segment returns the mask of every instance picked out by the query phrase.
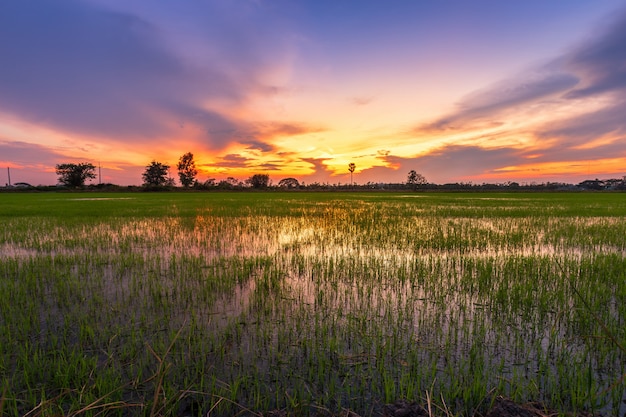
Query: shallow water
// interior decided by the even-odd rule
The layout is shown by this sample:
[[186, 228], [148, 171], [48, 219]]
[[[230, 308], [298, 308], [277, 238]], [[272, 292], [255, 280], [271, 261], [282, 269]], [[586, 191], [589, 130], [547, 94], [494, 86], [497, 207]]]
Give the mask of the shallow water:
[[[294, 215], [271, 215], [272, 207], [250, 208], [246, 214], [231, 216], [206, 207], [191, 217], [111, 218], [104, 222], [56, 222], [46, 218], [7, 220], [0, 244], [0, 267], [6, 271], [1, 288], [25, 303], [20, 313], [4, 308], [3, 333], [36, 349], [82, 349], [116, 371], [126, 362], [106, 359], [116, 355], [130, 358], [129, 372], [145, 372], [151, 357], [144, 345], [165, 346], [170, 335], [183, 328], [171, 381], [193, 381], [203, 386], [219, 386], [220, 396], [243, 380], [249, 389], [232, 394], [240, 403], [255, 405], [254, 392], [275, 397], [265, 404], [271, 408], [286, 407], [289, 396], [335, 408], [338, 400], [354, 409], [365, 399], [380, 401], [388, 394], [395, 398], [418, 396], [435, 384], [440, 395], [466, 395], [465, 403], [495, 389], [507, 395], [550, 401], [559, 392], [575, 392], [579, 400], [558, 397], [564, 407], [589, 406], [592, 395], [607, 402], [597, 407], [613, 412], [625, 393], [617, 393], [617, 402], [602, 393], [624, 374], [625, 354], [610, 343], [597, 320], [601, 320], [613, 334], [622, 339], [625, 317], [624, 258], [626, 251], [623, 216], [540, 216], [535, 213], [513, 217], [501, 214], [525, 209], [510, 198], [495, 199], [505, 205], [466, 217], [441, 214], [450, 210], [477, 211], [466, 200], [454, 205], [412, 206], [411, 199], [398, 198], [399, 202], [333, 202], [293, 208]], [[30, 312], [37, 317], [32, 326], [15, 333], [11, 323], [32, 320]], [[4, 362], [17, 373], [21, 365], [6, 350]], [[20, 293], [44, 300], [38, 304], [20, 299]]]

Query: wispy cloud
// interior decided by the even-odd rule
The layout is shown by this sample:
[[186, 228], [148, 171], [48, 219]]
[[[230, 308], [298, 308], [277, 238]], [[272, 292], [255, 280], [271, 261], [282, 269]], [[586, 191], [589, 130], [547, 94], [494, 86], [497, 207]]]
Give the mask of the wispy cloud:
[[[480, 119], [498, 120], [498, 116], [525, 106], [544, 101], [565, 105], [569, 101], [604, 93], [617, 94], [626, 88], [626, 56], [623, 52], [626, 48], [626, 11], [625, 9], [609, 28], [584, 44], [542, 66], [533, 69], [510, 79], [505, 80], [469, 94], [458, 103], [456, 111], [432, 123], [419, 128], [444, 130], [448, 128], [462, 128]], [[620, 109], [624, 101], [619, 100], [610, 104]], [[612, 110], [608, 109], [604, 113], [612, 114]]]
[[48, 147], [40, 145], [23, 142], [13, 141], [6, 141], [0, 140], [0, 163], [4, 166], [9, 166], [17, 168], [22, 168], [30, 166], [36, 161], [36, 165], [53, 165], [61, 154]]
[[420, 165], [437, 172], [439, 164], [445, 163], [449, 171], [461, 167], [455, 175], [478, 175], [510, 164], [523, 165], [525, 155], [540, 152], [539, 162], [548, 162], [582, 160], [620, 155], [626, 158], [626, 148], [623, 144], [626, 137], [626, 100], [623, 95], [626, 88], [626, 21], [626, 9], [622, 11], [610, 26], [582, 44], [549, 62], [510, 79], [504, 80], [470, 94], [460, 101], [453, 112], [430, 123], [423, 124], [414, 129], [417, 136], [438, 137], [442, 145], [423, 158], [419, 158]]
[[305, 134], [322, 132], [326, 130], [326, 128], [306, 123], [288, 122], [257, 122], [254, 126], [254, 133], [262, 137], [268, 138], [297, 136]]
[[562, 144], [570, 146], [579, 146], [606, 135], [611, 135], [614, 141], [622, 140], [626, 139], [626, 104], [626, 100], [612, 100], [611, 103], [598, 110], [585, 113], [575, 118], [570, 118], [545, 124], [542, 131], [537, 132], [538, 136], [544, 138], [558, 138]]
[[354, 105], [359, 106], [365, 106], [371, 103], [375, 100], [373, 96], [359, 96], [357, 97], [352, 97], [350, 100]]
[[262, 152], [270, 152], [274, 150], [274, 147], [271, 145], [261, 141], [254, 140], [246, 142], [242, 142], [242, 144], [246, 145], [248, 150], [254, 150]]
[[443, 131], [453, 129], [465, 129], [476, 126], [483, 127], [496, 127], [502, 125], [502, 121], [510, 111], [537, 101], [555, 97], [566, 92], [579, 82], [578, 78], [570, 74], [562, 73], [555, 73], [544, 70], [533, 74], [525, 74], [520, 77], [499, 82], [482, 90], [469, 94], [460, 101], [455, 112], [424, 126], [420, 126], [417, 130], [436, 131]]
[[207, 167], [220, 168], [247, 168], [249, 164], [253, 160], [244, 156], [237, 154], [229, 154], [220, 158], [211, 164], [203, 164]]
[[452, 145], [441, 148], [434, 152], [419, 157], [411, 158], [390, 155], [386, 157], [388, 161], [398, 167], [400, 171], [405, 172], [412, 170], [422, 173], [430, 182], [448, 182], [476, 177], [487, 174], [498, 168], [519, 162], [520, 158], [520, 150], [511, 148], [487, 149], [476, 146], [456, 146]]
[[[268, 88], [259, 77], [271, 64], [256, 48], [262, 42], [252, 28], [245, 26], [225, 27], [217, 42], [203, 39], [203, 50], [195, 50], [196, 55], [209, 50], [215, 59], [208, 62], [202, 59], [190, 60], [184, 40], [169, 36], [168, 27], [129, 12], [115, 11], [87, 1], [62, 1], [37, 3], [12, 1], [0, 3], [0, 53], [3, 61], [12, 65], [0, 65], [0, 112], [17, 115], [24, 120], [79, 134], [93, 135], [111, 140], [148, 142], [191, 133], [204, 139], [206, 146], [220, 147], [231, 141], [233, 133], [246, 126], [227, 113], [229, 106], [243, 104], [250, 95]], [[218, 22], [210, 7], [204, 6], [200, 11]]]
[[626, 10], [622, 10], [599, 36], [585, 43], [566, 56], [563, 61], [564, 66], [579, 75], [583, 82], [569, 93], [567, 97], [574, 98], [591, 96], [596, 94], [621, 92], [626, 90], [626, 43]]

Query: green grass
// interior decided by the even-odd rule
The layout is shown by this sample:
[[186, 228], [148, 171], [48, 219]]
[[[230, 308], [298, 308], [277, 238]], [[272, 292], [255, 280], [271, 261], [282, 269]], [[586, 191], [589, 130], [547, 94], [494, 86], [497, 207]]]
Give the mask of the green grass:
[[540, 401], [562, 412], [582, 409], [623, 415], [626, 331], [626, 197], [617, 193], [421, 193], [170, 193], [9, 193], [0, 195], [0, 388], [0, 413], [7, 415], [208, 415], [255, 414], [279, 409], [296, 415], [353, 410], [360, 415], [381, 415], [383, 404], [401, 399], [433, 403], [436, 409], [463, 416], [483, 412], [497, 394], [519, 401]]

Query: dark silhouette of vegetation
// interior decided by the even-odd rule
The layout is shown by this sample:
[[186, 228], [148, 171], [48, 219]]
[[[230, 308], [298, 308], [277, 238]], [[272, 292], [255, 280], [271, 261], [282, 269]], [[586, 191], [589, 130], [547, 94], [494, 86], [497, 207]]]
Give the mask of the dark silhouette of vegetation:
[[256, 174], [246, 180], [246, 183], [252, 187], [253, 188], [258, 189], [267, 188], [270, 184], [270, 182], [269, 175], [265, 174]]
[[211, 178], [203, 182], [195, 181], [193, 184], [193, 188], [197, 190], [210, 190], [216, 187], [215, 179]]
[[278, 186], [281, 188], [293, 189], [301, 187], [300, 186], [300, 184], [298, 180], [290, 177], [291, 178], [285, 178], [279, 181]]
[[418, 173], [414, 170], [410, 170], [408, 174], [407, 179], [407, 185], [411, 186], [414, 188], [428, 184], [427, 180], [426, 179], [423, 175]]
[[219, 181], [216, 186], [218, 189], [223, 190], [231, 190], [239, 188], [243, 188], [243, 183], [242, 183], [235, 178], [233, 177], [229, 177], [224, 180]]
[[192, 152], [188, 152], [181, 156], [177, 165], [178, 173], [181, 185], [186, 188], [188, 188], [192, 186], [196, 180], [196, 176], [198, 172], [196, 168], [194, 158]]
[[169, 165], [163, 164], [159, 162], [153, 161], [146, 168], [142, 176], [144, 182], [144, 186], [149, 187], [162, 187], [168, 185], [172, 185], [172, 179], [168, 178]]
[[[337, 184], [314, 182], [308, 183], [300, 182], [297, 188], [280, 187], [279, 183], [275, 186], [268, 185], [265, 189], [269, 191], [273, 190], [288, 191], [302, 190], [307, 191], [377, 191], [392, 192], [396, 191], [437, 192], [550, 192], [558, 191], [579, 192], [626, 192], [626, 179], [615, 179], [601, 180], [587, 180], [577, 184], [559, 182], [531, 183], [520, 183], [508, 181], [499, 183], [482, 183], [462, 182], [441, 184], [427, 183], [416, 188], [408, 183], [396, 183], [368, 182], [364, 184]], [[198, 182], [194, 183], [192, 189], [204, 191], [244, 191], [250, 189], [249, 181], [242, 182], [232, 177], [218, 181], [210, 179], [202, 183]], [[145, 184], [141, 186], [122, 186], [109, 183], [85, 185], [84, 190], [121, 191], [169, 190], [173, 184], [173, 178], [166, 178], [163, 186], [150, 186]], [[23, 192], [54, 191], [58, 190], [60, 186], [48, 185], [36, 185], [19, 187], [15, 186], [0, 187], [1, 192]]]
[[350, 183], [351, 185], [354, 184], [353, 179], [353, 174], [356, 168], [356, 167], [355, 163], [350, 162], [348, 166], [348, 169], [350, 173], [351, 178]]
[[59, 175], [59, 182], [68, 187], [72, 187], [76, 188], [84, 186], [87, 179], [95, 179], [96, 177], [95, 171], [96, 167], [90, 163], [82, 163], [76, 164], [70, 163], [56, 164], [56, 174]]
[[[349, 184], [337, 184], [314, 182], [306, 184], [293, 177], [283, 178], [273, 187], [268, 174], [256, 174], [243, 181], [233, 177], [217, 180], [212, 178], [200, 183], [196, 178], [198, 172], [193, 155], [190, 151], [181, 156], [177, 166], [182, 188], [200, 191], [262, 189], [273, 190], [345, 191], [349, 190], [362, 191], [401, 191], [412, 190], [421, 192], [444, 191], [470, 191], [474, 192], [491, 191], [521, 192], [526, 191], [626, 191], [626, 177], [606, 179], [589, 179], [576, 184], [557, 182], [535, 183], [537, 182], [521, 183], [511, 181], [478, 184], [470, 182], [462, 182], [439, 184], [429, 183], [423, 175], [413, 170], [408, 171], [406, 183], [369, 182], [357, 185], [353, 181], [353, 174], [356, 169], [355, 163], [348, 163], [348, 169], [351, 175]], [[0, 187], [1, 191], [45, 191], [56, 190], [61, 185], [70, 188], [85, 188], [89, 190], [119, 191], [124, 190], [132, 191], [147, 190], [162, 190], [175, 188], [175, 180], [168, 175], [170, 166], [153, 160], [146, 168], [142, 176], [143, 182], [142, 186], [120, 186], [113, 184], [92, 184], [85, 186], [87, 180], [96, 178], [96, 166], [90, 163], [81, 163], [77, 164], [67, 163], [56, 165], [56, 172], [60, 179], [58, 186], [40, 185], [34, 186], [20, 181], [12, 185], [7, 183], [5, 187]]]

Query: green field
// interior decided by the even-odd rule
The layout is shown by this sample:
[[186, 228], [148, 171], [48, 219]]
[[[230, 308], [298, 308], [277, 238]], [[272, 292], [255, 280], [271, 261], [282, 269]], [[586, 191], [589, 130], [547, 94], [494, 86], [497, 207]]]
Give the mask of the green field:
[[434, 415], [470, 415], [483, 412], [499, 394], [519, 402], [538, 401], [561, 412], [585, 410], [623, 416], [626, 406], [626, 194], [620, 193], [253, 193], [2, 193], [0, 201], [0, 414], [9, 416], [104, 415], [249, 416], [279, 409], [285, 415], [347, 414], [348, 409], [361, 416], [381, 415], [384, 405], [403, 399], [431, 404]]

